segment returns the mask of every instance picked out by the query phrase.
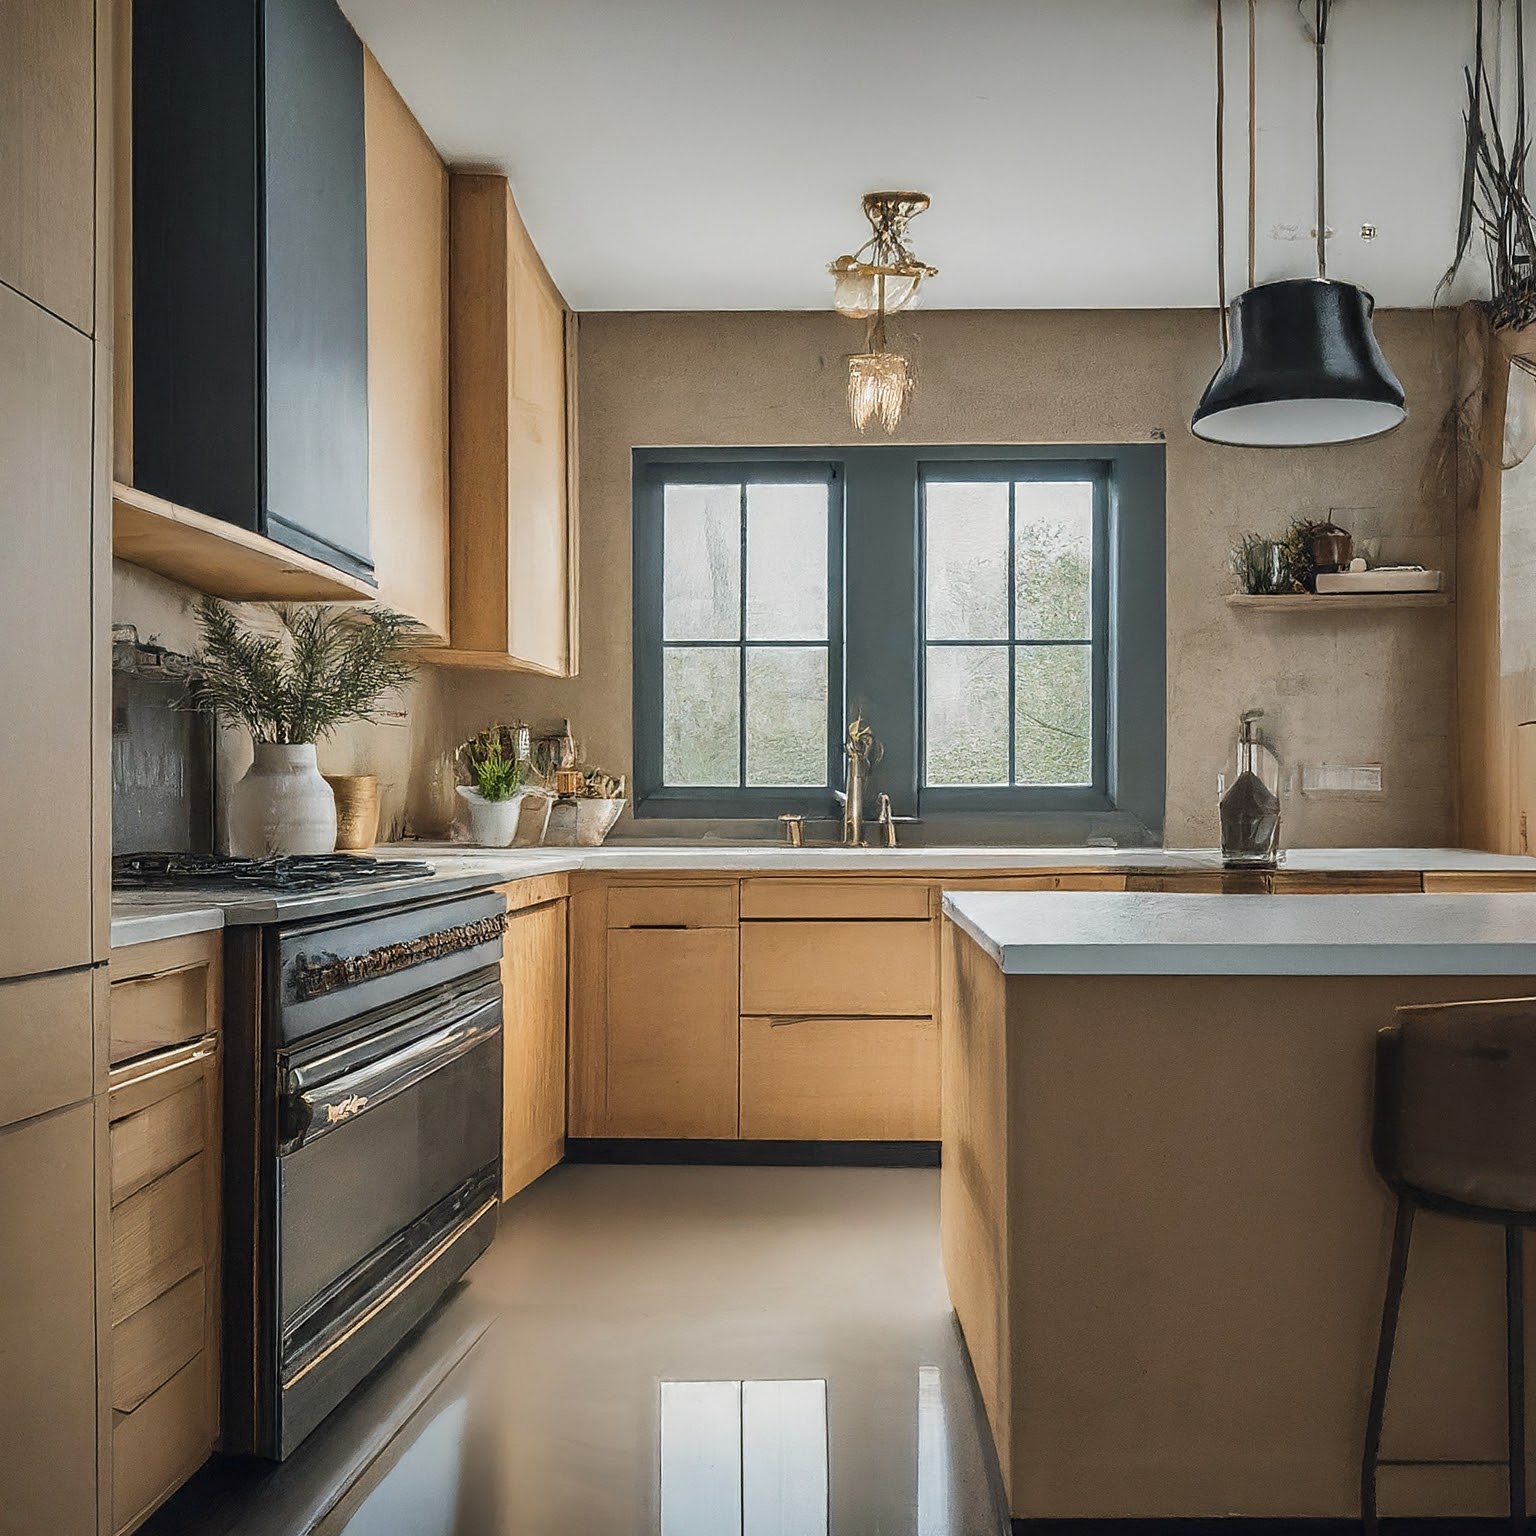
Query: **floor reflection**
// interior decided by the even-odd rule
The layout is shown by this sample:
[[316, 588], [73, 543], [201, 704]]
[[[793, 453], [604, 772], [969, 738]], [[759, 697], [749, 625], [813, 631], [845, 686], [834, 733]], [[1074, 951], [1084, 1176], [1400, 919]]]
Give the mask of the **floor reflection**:
[[[999, 1536], [1001, 1520], [973, 1388], [938, 1270], [936, 1174], [910, 1170], [561, 1168], [508, 1208], [496, 1243], [473, 1272], [465, 1296], [495, 1321], [317, 1524], [277, 1497], [285, 1478], [317, 1475], [311, 1445], [250, 1497], [228, 1533], [236, 1536], [664, 1536]], [[371, 1386], [348, 1405], [355, 1420]]]

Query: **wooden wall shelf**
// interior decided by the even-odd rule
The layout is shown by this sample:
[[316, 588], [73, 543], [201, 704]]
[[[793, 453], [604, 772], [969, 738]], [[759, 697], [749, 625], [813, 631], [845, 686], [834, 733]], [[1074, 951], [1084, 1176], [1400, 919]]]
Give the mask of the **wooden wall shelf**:
[[1443, 592], [1378, 593], [1369, 593], [1252, 595], [1239, 593], [1226, 595], [1228, 605], [1237, 608], [1278, 612], [1312, 612], [1446, 608], [1452, 604], [1451, 594]]
[[114, 481], [113, 488], [113, 556], [213, 596], [237, 601], [357, 601], [377, 598], [374, 586], [250, 531]]

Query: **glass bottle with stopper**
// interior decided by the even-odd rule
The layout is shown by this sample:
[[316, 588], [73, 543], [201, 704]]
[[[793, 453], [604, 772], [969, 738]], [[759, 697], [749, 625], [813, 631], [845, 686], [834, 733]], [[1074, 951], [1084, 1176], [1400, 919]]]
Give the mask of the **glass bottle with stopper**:
[[1279, 863], [1281, 815], [1278, 760], [1259, 735], [1258, 722], [1263, 717], [1263, 710], [1249, 710], [1241, 715], [1236, 775], [1229, 786], [1221, 779], [1218, 784], [1220, 795], [1221, 852], [1224, 867], [1273, 868]]

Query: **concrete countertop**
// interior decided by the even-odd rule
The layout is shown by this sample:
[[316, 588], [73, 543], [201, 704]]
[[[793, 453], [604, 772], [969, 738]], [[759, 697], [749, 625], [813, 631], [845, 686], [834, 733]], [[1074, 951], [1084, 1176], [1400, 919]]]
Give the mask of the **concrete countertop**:
[[946, 894], [943, 910], [1009, 975], [1475, 976], [1536, 974], [1536, 893], [1274, 896], [1048, 892], [1028, 893], [967, 892]]
[[[1222, 865], [1216, 849], [932, 847], [846, 849], [830, 845], [793, 849], [780, 844], [683, 844], [634, 842], [594, 848], [527, 848], [496, 850], [449, 843], [413, 842], [376, 846], [373, 857], [425, 861], [434, 871], [422, 878], [278, 897], [268, 893], [162, 892], [115, 893], [113, 900], [112, 944], [119, 947], [223, 926], [325, 918], [376, 902], [380, 891], [399, 892], [401, 899], [450, 894], [537, 875], [591, 871], [622, 873], [718, 873], [731, 876], [830, 872], [912, 874], [940, 871], [981, 875], [1062, 871], [1148, 872], [1217, 871]], [[1536, 872], [1536, 858], [1451, 849], [1376, 849], [1292, 850], [1282, 867], [1302, 872], [1355, 871]]]

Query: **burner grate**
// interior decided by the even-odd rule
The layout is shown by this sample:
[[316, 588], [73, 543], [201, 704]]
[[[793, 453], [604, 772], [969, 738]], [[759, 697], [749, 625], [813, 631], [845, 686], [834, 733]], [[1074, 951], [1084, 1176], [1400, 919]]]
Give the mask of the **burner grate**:
[[150, 852], [115, 856], [112, 861], [112, 889], [117, 890], [169, 890], [237, 888], [284, 892], [306, 892], [350, 885], [413, 879], [433, 874], [433, 866], [422, 861], [380, 860], [364, 855], [295, 855], [261, 859], [178, 853]]

